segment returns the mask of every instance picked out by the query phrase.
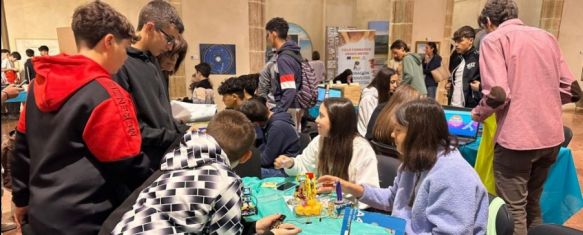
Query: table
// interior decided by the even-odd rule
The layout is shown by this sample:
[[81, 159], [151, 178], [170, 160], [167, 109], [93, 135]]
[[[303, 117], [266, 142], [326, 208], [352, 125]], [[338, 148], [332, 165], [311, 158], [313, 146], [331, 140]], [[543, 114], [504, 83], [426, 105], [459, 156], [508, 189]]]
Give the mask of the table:
[[[330, 218], [326, 216], [318, 217], [298, 217], [288, 207], [283, 196], [291, 196], [295, 192], [293, 188], [283, 192], [275, 189], [261, 187], [263, 182], [284, 182], [286, 179], [282, 177], [267, 178], [262, 180], [254, 177], [246, 177], [242, 179], [245, 187], [250, 187], [253, 195], [257, 200], [257, 206], [259, 215], [244, 217], [248, 221], [255, 221], [266, 216], [274, 214], [282, 214], [286, 215], [286, 222], [294, 224], [302, 229], [302, 234], [332, 234], [336, 235], [340, 233], [342, 222], [342, 217], [338, 218]], [[351, 230], [351, 234], [388, 234], [384, 228], [375, 225], [353, 222]], [[309, 225], [305, 223], [309, 221]]]
[[27, 93], [26, 91], [21, 91], [17, 97], [6, 100], [5, 103], [21, 103], [26, 101]]
[[[576, 169], [574, 165], [572, 151], [568, 148], [561, 147], [556, 161], [551, 167], [548, 176], [544, 184], [540, 202], [542, 217], [544, 223], [562, 224], [583, 207], [583, 198], [577, 175]], [[479, 137], [475, 142], [459, 147], [460, 152], [469, 163], [473, 166], [475, 165], [477, 153], [480, 141]]]

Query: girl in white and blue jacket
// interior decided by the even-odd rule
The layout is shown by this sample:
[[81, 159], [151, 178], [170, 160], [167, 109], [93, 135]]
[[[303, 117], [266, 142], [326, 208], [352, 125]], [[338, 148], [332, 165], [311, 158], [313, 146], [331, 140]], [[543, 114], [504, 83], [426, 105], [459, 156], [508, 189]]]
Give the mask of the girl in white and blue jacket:
[[[394, 130], [391, 135], [394, 139], [398, 150], [401, 154], [402, 162], [393, 185], [387, 188], [380, 188], [364, 184], [357, 184], [346, 181], [334, 176], [323, 176], [317, 181], [323, 185], [329, 185], [335, 183], [340, 183], [346, 192], [358, 197], [360, 201], [374, 208], [392, 211], [392, 215], [407, 220], [406, 234], [485, 234], [488, 214], [488, 195], [476, 172], [465, 160], [457, 149], [451, 145], [444, 113], [440, 105], [431, 99], [423, 99], [410, 102], [399, 108], [394, 117], [395, 122]], [[333, 187], [321, 187], [318, 191], [331, 191]]]

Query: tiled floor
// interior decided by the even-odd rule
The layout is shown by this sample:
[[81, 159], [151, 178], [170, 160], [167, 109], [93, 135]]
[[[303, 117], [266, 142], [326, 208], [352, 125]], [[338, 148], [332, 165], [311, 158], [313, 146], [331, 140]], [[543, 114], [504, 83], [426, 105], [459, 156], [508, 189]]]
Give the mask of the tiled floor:
[[[572, 150], [580, 184], [583, 189], [583, 109], [576, 110], [573, 106], [564, 107], [563, 119], [565, 125], [570, 127], [573, 130], [574, 136], [570, 145], [569, 146]], [[582, 209], [568, 220], [564, 225], [581, 230], [583, 230], [583, 209]], [[10, 198], [11, 194], [9, 192], [5, 192], [5, 194], [2, 198], [2, 221], [5, 221], [8, 217], [10, 209]], [[3, 135], [13, 129], [16, 124], [16, 121], [2, 121], [2, 133]], [[13, 231], [3, 234], [10, 235], [17, 234]]]

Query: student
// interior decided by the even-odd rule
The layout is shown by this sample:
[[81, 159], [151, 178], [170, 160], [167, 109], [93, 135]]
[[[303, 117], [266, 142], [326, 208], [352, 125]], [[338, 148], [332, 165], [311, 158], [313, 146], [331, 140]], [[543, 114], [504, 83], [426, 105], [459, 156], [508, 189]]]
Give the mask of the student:
[[218, 93], [223, 97], [222, 99], [226, 109], [238, 109], [241, 105], [245, 99], [245, 81], [236, 77], [232, 77], [222, 82], [218, 89]]
[[416, 89], [419, 93], [423, 95], [427, 95], [427, 91], [425, 83], [425, 79], [423, 75], [422, 60], [418, 54], [412, 53], [409, 52], [409, 48], [405, 42], [401, 40], [397, 40], [392, 43], [390, 47], [393, 57], [395, 61], [401, 62], [402, 66], [402, 79], [401, 84], [406, 84], [410, 85]]
[[362, 137], [366, 135], [368, 123], [370, 119], [373, 112], [379, 103], [385, 103], [389, 100], [391, 92], [391, 88], [396, 86], [396, 84], [391, 84], [391, 80], [398, 80], [398, 77], [394, 71], [394, 70], [385, 67], [379, 70], [379, 71], [375, 77], [367, 87], [363, 89], [359, 105], [358, 116], [358, 122], [357, 126], [358, 130]]
[[427, 87], [427, 95], [429, 98], [436, 99], [437, 89], [438, 84], [433, 76], [432, 71], [440, 67], [442, 62], [442, 59], [438, 52], [437, 44], [434, 42], [428, 42], [425, 48], [425, 53], [423, 63], [423, 71], [425, 79], [426, 89]]
[[1, 71], [2, 81], [2, 85], [8, 84], [6, 73], [11, 66], [9, 58], [10, 54], [10, 51], [6, 49], [1, 49], [2, 60]]
[[13, 73], [13, 75], [15, 78], [12, 83], [14, 84], [18, 84], [21, 83], [21, 78], [22, 66], [20, 62], [21, 58], [21, 56], [19, 52], [12, 52], [9, 57], [10, 63], [12, 64], [12, 68], [8, 69]]
[[169, 82], [170, 76], [174, 74], [177, 71], [184, 60], [188, 49], [188, 45], [186, 41], [181, 35], [180, 37], [176, 39], [176, 43], [171, 50], [165, 52], [157, 56], [163, 76], [164, 90], [166, 91], [169, 99]]
[[325, 67], [324, 62], [320, 60], [320, 53], [317, 51], [313, 51], [312, 54], [312, 59], [309, 63], [312, 68], [314, 69], [314, 73], [316, 77], [316, 82], [319, 84], [325, 82], [326, 79], [325, 74]]
[[15, 153], [12, 161], [13, 201], [16, 206], [14, 216], [19, 227], [26, 223], [28, 230], [36, 234], [96, 234], [106, 218], [127, 196], [124, 192], [136, 187], [147, 177], [148, 164], [140, 154], [141, 137], [133, 102], [129, 94], [110, 78], [123, 64], [126, 57], [126, 49], [135, 37], [133, 27], [124, 16], [102, 1], [96, 1], [80, 6], [73, 15], [71, 27], [78, 47], [78, 55], [64, 55], [35, 57], [33, 61], [38, 75], [30, 86], [25, 108], [21, 115], [17, 128]]
[[384, 108], [378, 113], [378, 117], [373, 124], [369, 126], [367, 135], [369, 139], [387, 145], [395, 145], [391, 136], [393, 121], [393, 117], [395, 112], [401, 105], [406, 103], [420, 98], [421, 96], [417, 90], [412, 87], [408, 85], [400, 85], [396, 90], [394, 94], [392, 95], [390, 100]]
[[258, 88], [259, 79], [260, 75], [259, 73], [254, 73], [256, 74], [248, 74], [239, 76], [239, 79], [242, 79], [244, 82], [244, 92], [245, 100], [248, 100], [252, 98], [256, 97], [256, 91]]
[[[192, 131], [184, 135], [180, 146], [166, 154], [163, 159], [160, 169], [149, 178], [132, 196], [129, 201], [116, 211], [126, 211], [121, 218], [108, 218], [108, 221], [119, 221], [110, 234], [242, 234], [243, 228], [241, 217], [241, 192], [242, 182], [240, 178], [232, 169], [239, 164], [243, 164], [253, 156], [249, 149], [252, 145], [255, 138], [253, 125], [242, 113], [231, 110], [226, 110], [217, 114], [209, 123], [206, 134]], [[301, 231], [293, 225], [285, 225], [271, 231], [267, 231], [279, 216], [272, 216], [258, 221], [255, 225], [251, 225], [258, 234], [286, 232], [286, 234], [296, 234]], [[144, 226], [144, 221], [148, 221], [148, 226]]]
[[40, 51], [40, 56], [49, 56], [49, 50], [48, 46], [44, 45], [41, 45], [38, 49], [39, 53]]
[[460, 63], [454, 70], [452, 73], [451, 80], [448, 80], [450, 91], [448, 93], [449, 102], [451, 106], [472, 108], [478, 105], [478, 103], [482, 96], [480, 92], [480, 78], [479, 53], [473, 45], [475, 37], [475, 32], [473, 28], [469, 26], [463, 26], [454, 33], [455, 49], [460, 57]]
[[353, 82], [352, 75], [353, 74], [351, 70], [349, 69], [347, 69], [333, 79], [333, 83], [337, 83], [339, 82], [345, 84], [350, 84]]
[[274, 163], [275, 169], [284, 169], [286, 174], [291, 175], [296, 175], [307, 172], [314, 172], [318, 175], [333, 175], [352, 182], [369, 184], [379, 186], [379, 181], [376, 156], [372, 148], [366, 140], [358, 135], [356, 124], [356, 114], [352, 103], [349, 99], [343, 98], [329, 98], [324, 101], [320, 107], [320, 114], [316, 120], [319, 136], [315, 137], [301, 154], [295, 158], [284, 155], [279, 156]]
[[203, 62], [195, 65], [195, 74], [193, 74], [189, 88], [192, 93], [191, 102], [197, 104], [214, 104], [214, 94], [212, 85], [209, 78], [211, 73], [211, 66], [207, 63]]
[[292, 121], [291, 114], [286, 112], [274, 113], [268, 110], [265, 104], [256, 99], [252, 99], [243, 103], [239, 110], [245, 114], [251, 121], [256, 123], [261, 128], [255, 133], [261, 136], [261, 144], [257, 147], [261, 153], [261, 172], [262, 178], [273, 177], [283, 177], [288, 176], [280, 169], [274, 169], [274, 161], [278, 156], [283, 155], [294, 157], [300, 153], [299, 138]]
[[321, 192], [332, 191], [333, 187], [325, 186], [331, 184], [340, 183], [344, 191], [358, 197], [359, 201], [367, 204], [374, 208], [391, 211], [393, 216], [402, 218], [407, 221], [406, 234], [485, 234], [488, 215], [488, 195], [478, 175], [451, 143], [443, 110], [437, 102], [431, 99], [424, 99], [407, 103], [398, 109], [394, 117], [395, 121], [395, 128], [392, 134], [402, 158], [402, 163], [397, 173], [393, 186], [382, 188], [361, 183], [353, 183], [335, 176], [322, 176], [317, 181], [323, 185], [319, 190]]
[[36, 75], [32, 62], [32, 57], [33, 59], [35, 51], [31, 49], [27, 49], [26, 51], [26, 55], [29, 57], [25, 63], [24, 65], [25, 77], [26, 81], [30, 84], [35, 77]]
[[177, 40], [184, 30], [184, 26], [175, 8], [166, 1], [155, 0], [149, 2], [140, 10], [137, 29], [140, 39], [127, 49], [127, 59], [122, 67], [114, 77], [115, 81], [131, 94], [136, 106], [142, 139], [142, 150], [147, 158], [151, 161], [152, 171], [159, 167], [159, 163], [164, 153], [175, 140], [179, 139], [188, 128], [173, 118], [169, 100], [168, 90], [164, 87], [162, 71], [156, 57], [176, 46]]
[[300, 56], [300, 48], [293, 40], [287, 40], [289, 27], [288, 23], [285, 19], [278, 17], [272, 19], [266, 24], [267, 38], [268, 44], [276, 50], [277, 55], [275, 65], [271, 68], [275, 70], [275, 77], [272, 77], [272, 92], [276, 105], [272, 111], [277, 112], [287, 112], [289, 108], [297, 109], [298, 105], [295, 98], [302, 81], [302, 77], [301, 64], [295, 59], [293, 55]]

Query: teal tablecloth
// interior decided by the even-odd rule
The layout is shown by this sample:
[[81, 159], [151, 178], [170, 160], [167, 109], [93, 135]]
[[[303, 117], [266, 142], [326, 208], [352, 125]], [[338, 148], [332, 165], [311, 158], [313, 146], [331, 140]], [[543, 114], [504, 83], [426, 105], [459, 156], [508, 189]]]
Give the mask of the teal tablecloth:
[[[542, 217], [544, 223], [562, 224], [583, 207], [583, 198], [577, 175], [576, 169], [574, 165], [572, 151], [568, 148], [561, 148], [556, 161], [551, 167], [546, 181], [545, 182], [540, 202]], [[477, 152], [479, 144], [479, 139], [474, 142], [458, 148], [466, 160], [474, 167], [476, 160]]]
[[21, 103], [26, 101], [27, 93], [26, 91], [21, 91], [17, 97], [6, 100], [5, 103]]
[[[283, 182], [286, 178], [277, 177], [260, 180], [254, 177], [244, 177], [243, 182], [245, 187], [251, 187], [252, 195], [257, 199], [258, 215], [245, 217], [249, 221], [255, 221], [263, 217], [274, 214], [282, 214], [286, 215], [286, 222], [294, 224], [302, 229], [302, 234], [332, 234], [336, 235], [340, 234], [342, 223], [342, 217], [338, 218], [330, 218], [326, 216], [318, 217], [298, 217], [288, 207], [283, 197], [287, 195], [292, 195], [294, 191], [293, 188], [283, 192], [275, 189], [261, 187], [263, 182]], [[388, 234], [384, 228], [375, 225], [353, 222], [351, 229], [351, 234]]]

